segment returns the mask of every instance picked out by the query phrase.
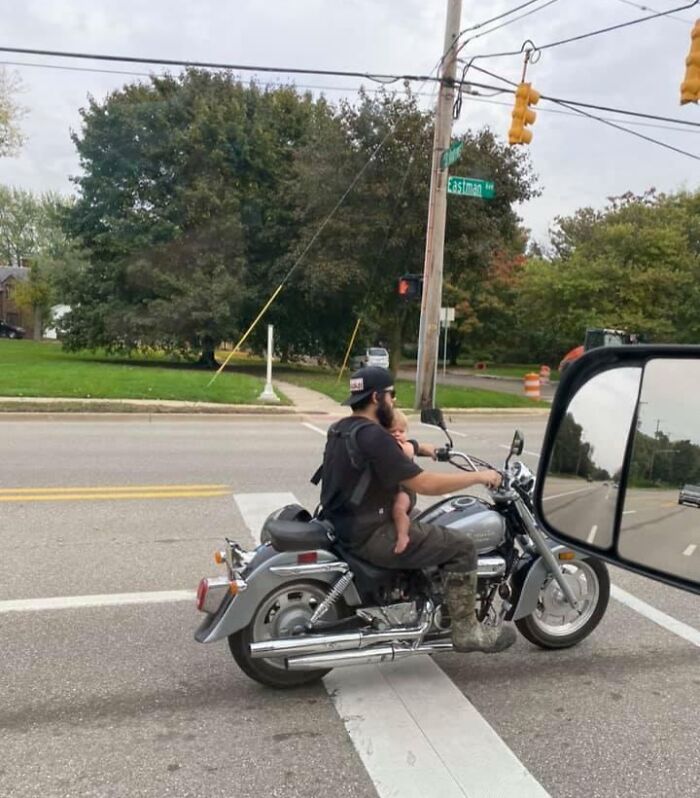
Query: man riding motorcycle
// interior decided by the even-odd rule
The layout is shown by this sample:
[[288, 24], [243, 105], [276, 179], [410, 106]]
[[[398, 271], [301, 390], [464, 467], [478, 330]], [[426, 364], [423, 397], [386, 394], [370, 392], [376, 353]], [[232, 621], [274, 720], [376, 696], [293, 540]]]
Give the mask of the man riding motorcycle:
[[470, 538], [456, 531], [412, 520], [409, 529], [409, 545], [400, 555], [393, 552], [397, 533], [390, 513], [399, 484], [419, 494], [434, 496], [461, 490], [480, 484], [490, 488], [499, 487], [501, 475], [493, 470], [449, 474], [427, 473], [405, 455], [387, 430], [391, 426], [395, 394], [391, 372], [381, 367], [364, 367], [353, 373], [350, 380], [350, 396], [342, 403], [352, 408], [352, 415], [339, 421], [329, 429], [323, 464], [314, 481], [322, 478], [321, 501], [321, 517], [332, 522], [339, 542], [356, 556], [380, 567], [405, 570], [439, 566], [442, 573], [446, 600], [451, 619], [451, 632], [455, 650], [462, 652], [479, 651], [490, 653], [505, 650], [515, 641], [515, 630], [508, 626], [494, 627], [481, 625], [476, 617], [477, 558], [475, 546]]

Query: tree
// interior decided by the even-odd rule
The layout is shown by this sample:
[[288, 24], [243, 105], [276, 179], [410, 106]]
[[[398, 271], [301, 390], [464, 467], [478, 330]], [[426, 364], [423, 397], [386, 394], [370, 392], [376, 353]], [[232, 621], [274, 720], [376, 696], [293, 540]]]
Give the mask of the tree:
[[285, 199], [284, 187], [293, 180], [295, 152], [315, 109], [312, 101], [289, 88], [266, 91], [254, 86], [244, 86], [228, 74], [191, 70], [177, 77], [153, 77], [149, 83], [131, 84], [82, 110], [83, 130], [74, 136], [84, 174], [76, 180], [79, 196], [68, 218], [67, 229], [90, 254], [90, 265], [71, 302], [75, 307], [68, 322], [67, 345], [75, 348], [100, 346], [129, 348], [146, 345], [199, 350], [203, 365], [215, 365], [214, 350], [219, 341], [237, 338], [247, 317], [242, 310], [276, 263], [294, 243], [294, 210]]
[[517, 290], [517, 338], [522, 343], [521, 352], [545, 362], [556, 363], [568, 349], [581, 343], [586, 327], [608, 327], [625, 329], [657, 342], [697, 342], [700, 332], [700, 192], [663, 195], [652, 190], [641, 196], [627, 194], [610, 200], [609, 206], [602, 211], [583, 209], [568, 218], [558, 219], [552, 235], [553, 255], [549, 258], [530, 258], [521, 272]]
[[[420, 109], [414, 97], [382, 93], [372, 96], [362, 94], [356, 104], [340, 103], [335, 119], [326, 125], [324, 136], [311, 139], [300, 157], [300, 205], [307, 201], [302, 240], [308, 240], [362, 169], [362, 174], [300, 267], [289, 293], [293, 307], [308, 311], [295, 313], [296, 346], [301, 351], [323, 352], [333, 361], [341, 358], [358, 316], [362, 316], [361, 341], [388, 345], [394, 369], [400, 357], [404, 337], [417, 337], [419, 307], [402, 303], [396, 295], [397, 278], [404, 273], [422, 273], [432, 145], [432, 115]], [[535, 189], [528, 163], [501, 144], [488, 130], [463, 135], [463, 163], [469, 174], [497, 180], [497, 199], [491, 203], [452, 197], [449, 203], [445, 255], [445, 294], [462, 313], [458, 328], [450, 330], [454, 356], [466, 335], [481, 323], [474, 306], [486, 307], [484, 285], [493, 259], [500, 253], [521, 253], [526, 239], [511, 204], [531, 197]], [[286, 311], [278, 306], [271, 311], [281, 321]]]
[[43, 325], [53, 304], [64, 299], [68, 292], [68, 280], [76, 264], [81, 261], [81, 256], [63, 232], [61, 218], [70, 203], [55, 194], [48, 193], [37, 195], [27, 191], [0, 186], [0, 262], [15, 266], [30, 266], [31, 270], [27, 281], [18, 283], [16, 290], [16, 303], [32, 313], [35, 326], [34, 333], [35, 339], [41, 337]]
[[13, 155], [17, 152], [23, 142], [24, 138], [18, 125], [19, 121], [25, 112], [23, 108], [15, 102], [15, 96], [21, 88], [21, 83], [16, 75], [7, 71], [4, 67], [0, 66], [0, 157], [4, 156]]

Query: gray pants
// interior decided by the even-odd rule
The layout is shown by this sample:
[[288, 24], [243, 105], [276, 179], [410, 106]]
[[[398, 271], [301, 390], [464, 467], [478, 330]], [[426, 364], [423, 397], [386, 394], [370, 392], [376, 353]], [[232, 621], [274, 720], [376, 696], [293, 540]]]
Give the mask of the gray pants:
[[362, 546], [351, 551], [354, 555], [378, 566], [393, 569], [420, 569], [439, 565], [444, 571], [464, 573], [477, 570], [477, 557], [475, 547], [472, 540], [464, 533], [417, 521], [412, 521], [409, 530], [410, 542], [405, 551], [399, 555], [392, 552], [396, 542], [396, 531], [393, 522], [386, 522], [376, 529]]

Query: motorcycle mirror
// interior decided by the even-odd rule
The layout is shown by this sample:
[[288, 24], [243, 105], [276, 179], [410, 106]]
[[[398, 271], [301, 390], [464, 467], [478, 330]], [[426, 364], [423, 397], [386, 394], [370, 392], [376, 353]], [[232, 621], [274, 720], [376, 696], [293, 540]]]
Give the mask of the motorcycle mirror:
[[511, 444], [510, 451], [510, 455], [521, 456], [524, 446], [524, 437], [522, 433], [518, 430], [516, 430]]
[[445, 429], [445, 424], [442, 411], [438, 408], [425, 408], [421, 410], [421, 423], [440, 427], [441, 429]]
[[537, 520], [551, 538], [625, 569], [700, 594], [700, 567], [696, 556], [690, 556], [700, 544], [700, 421], [695, 403], [687, 399], [700, 393], [700, 346], [636, 345], [593, 349], [568, 366], [555, 395], [541, 454], [534, 499]]
[[509, 453], [505, 465], [507, 469], [510, 461], [510, 460], [513, 455], [518, 456], [522, 453], [524, 446], [524, 435], [518, 430], [516, 430], [511, 444]]
[[429, 425], [436, 426], [443, 430], [449, 442], [450, 448], [454, 445], [445, 423], [442, 410], [438, 408], [425, 408], [421, 410], [421, 422]]

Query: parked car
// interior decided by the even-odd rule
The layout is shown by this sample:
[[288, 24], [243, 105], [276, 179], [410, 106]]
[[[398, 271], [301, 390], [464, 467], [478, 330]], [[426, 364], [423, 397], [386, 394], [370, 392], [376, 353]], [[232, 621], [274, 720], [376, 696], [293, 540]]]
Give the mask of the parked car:
[[10, 324], [0, 320], [0, 337], [3, 337], [13, 339], [20, 339], [24, 337], [25, 333], [24, 328]]
[[385, 348], [379, 347], [370, 347], [365, 350], [357, 354], [352, 356], [350, 363], [350, 367], [353, 371], [366, 366], [379, 366], [385, 368], [389, 368], [389, 353]]
[[695, 485], [687, 484], [681, 488], [679, 493], [678, 502], [679, 505], [684, 505], [689, 504], [700, 508], [700, 487]]

